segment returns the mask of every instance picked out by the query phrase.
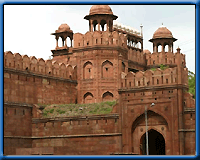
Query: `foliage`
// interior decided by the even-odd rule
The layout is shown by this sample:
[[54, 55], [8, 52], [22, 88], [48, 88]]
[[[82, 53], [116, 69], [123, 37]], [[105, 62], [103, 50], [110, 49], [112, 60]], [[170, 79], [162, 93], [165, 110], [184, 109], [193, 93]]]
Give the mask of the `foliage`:
[[189, 93], [193, 94], [193, 95], [195, 99], [195, 74], [193, 72], [189, 71], [188, 72], [188, 81], [189, 89]]
[[160, 65], [159, 66], [161, 70], [164, 70], [170, 67], [162, 64]]
[[53, 113], [54, 111], [54, 109], [50, 109], [50, 111], [48, 112]]
[[155, 71], [157, 69], [155, 68], [151, 68], [152, 71]]
[[[54, 117], [60, 117], [71, 116], [86, 115], [103, 114], [107, 114], [111, 113], [114, 105], [116, 105], [117, 102], [115, 101], [108, 101], [99, 103], [83, 104], [58, 104], [46, 105], [44, 109], [43, 110], [43, 116], [47, 118]], [[41, 105], [39, 106], [43, 106], [45, 105]]]
[[[165, 69], [169, 68], [169, 66], [161, 64], [162, 65], [157, 66], [162, 70], [166, 70]], [[153, 67], [153, 68], [150, 69], [153, 71], [155, 71], [157, 69]]]

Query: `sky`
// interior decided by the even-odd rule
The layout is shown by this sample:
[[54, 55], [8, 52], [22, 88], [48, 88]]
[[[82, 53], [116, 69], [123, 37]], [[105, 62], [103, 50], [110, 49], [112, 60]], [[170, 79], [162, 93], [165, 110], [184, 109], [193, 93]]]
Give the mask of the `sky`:
[[[66, 23], [70, 26], [74, 33], [80, 33], [85, 34], [89, 29], [89, 22], [83, 18], [84, 16], [89, 14], [89, 11], [92, 5], [4, 5], [4, 51], [10, 51], [13, 53], [18, 53], [22, 55], [34, 56], [38, 58], [48, 59], [52, 55], [51, 50], [56, 48], [56, 41], [54, 36], [50, 34], [55, 32], [61, 24]], [[140, 32], [140, 25], [143, 24], [143, 48], [153, 51], [153, 44], [147, 40], [151, 39], [154, 33], [162, 24], [168, 28], [173, 34], [174, 38], [178, 39], [174, 44], [174, 53], [176, 52], [176, 48], [181, 47], [181, 53], [186, 54], [186, 65], [189, 70], [195, 73], [195, 5], [109, 5], [111, 8], [114, 14], [118, 16], [117, 22], [138, 29]]]

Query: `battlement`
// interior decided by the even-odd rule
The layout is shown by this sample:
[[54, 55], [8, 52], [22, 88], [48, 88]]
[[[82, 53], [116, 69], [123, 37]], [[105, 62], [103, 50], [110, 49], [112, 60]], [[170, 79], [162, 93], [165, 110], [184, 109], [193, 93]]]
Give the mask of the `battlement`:
[[76, 66], [72, 66], [68, 64], [60, 63], [55, 62], [57, 61], [48, 60], [44, 60], [41, 58], [38, 59], [34, 56], [29, 57], [26, 55], [21, 55], [18, 53], [14, 53], [14, 55], [11, 51], [8, 51], [4, 52], [4, 67], [7, 68], [11, 68], [17, 70], [25, 71], [48, 76], [58, 77], [60, 78], [76, 80], [77, 75], [76, 74], [77, 69]]
[[88, 32], [85, 34], [78, 33], [74, 34], [74, 48], [84, 47], [89, 46], [87, 47], [96, 46], [100, 46], [98, 45], [105, 46], [118, 46], [127, 47], [127, 39], [125, 34], [119, 33], [116, 31], [112, 32], [102, 31], [95, 31], [93, 32]]
[[[138, 87], [146, 87], [163, 85], [167, 85], [178, 84], [178, 72], [177, 67], [173, 67], [175, 68], [168, 68], [164, 70], [162, 70], [159, 68], [158, 67], [155, 71], [151, 70], [148, 70], [144, 72], [140, 71], [136, 73], [130, 72], [126, 75], [122, 81], [121, 88], [124, 89], [128, 89]], [[182, 71], [183, 73], [182, 75], [186, 77], [187, 77], [188, 68], [184, 68]], [[187, 78], [184, 78], [184, 82], [181, 83], [188, 86], [188, 82]]]
[[181, 53], [177, 52], [175, 54], [171, 52], [156, 52], [152, 53], [150, 52], [146, 52], [146, 54], [147, 66], [154, 66], [163, 64], [167, 65], [176, 66], [180, 64], [182, 64], [185, 68], [186, 64], [185, 59], [185, 55]]

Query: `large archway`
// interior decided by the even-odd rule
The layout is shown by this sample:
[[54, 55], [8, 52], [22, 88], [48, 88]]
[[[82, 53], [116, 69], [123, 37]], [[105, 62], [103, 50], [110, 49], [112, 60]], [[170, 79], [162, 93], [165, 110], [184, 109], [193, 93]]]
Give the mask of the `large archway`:
[[[165, 118], [159, 114], [151, 110], [148, 110], [147, 115], [148, 123], [149, 137], [150, 135], [149, 140], [155, 139], [153, 135], [156, 134], [160, 141], [162, 139], [161, 136], [162, 136], [165, 141], [165, 154], [168, 155], [172, 152], [170, 151], [171, 147], [171, 142], [165, 140], [167, 139], [171, 139], [171, 137], [169, 133], [169, 127], [167, 122]], [[131, 152], [139, 154], [144, 154], [147, 152], [143, 153], [140, 146], [144, 143], [146, 144], [145, 140], [146, 132], [146, 124], [145, 117], [144, 113], [143, 113], [134, 120], [132, 124], [132, 131], [131, 142], [130, 146], [132, 146], [131, 151]], [[146, 147], [144, 146], [142, 146], [142, 147]], [[142, 149], [145, 150], [144, 148]], [[151, 134], [152, 133], [152, 136]]]
[[[165, 155], [165, 141], [164, 137], [160, 133], [155, 130], [152, 129], [148, 131], [148, 147], [149, 155]], [[141, 138], [140, 141], [140, 154], [144, 155], [148, 154], [146, 152], [146, 133], [144, 133]]]

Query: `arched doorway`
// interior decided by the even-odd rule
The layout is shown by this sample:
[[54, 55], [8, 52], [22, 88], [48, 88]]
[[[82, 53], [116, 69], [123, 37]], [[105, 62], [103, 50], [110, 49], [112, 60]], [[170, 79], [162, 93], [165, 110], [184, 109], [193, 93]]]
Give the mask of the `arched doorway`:
[[[149, 155], [165, 155], [165, 142], [164, 137], [160, 133], [155, 130], [152, 129], [148, 131], [148, 145]], [[140, 141], [140, 154], [145, 155], [146, 155], [146, 133], [144, 133], [141, 138]]]

